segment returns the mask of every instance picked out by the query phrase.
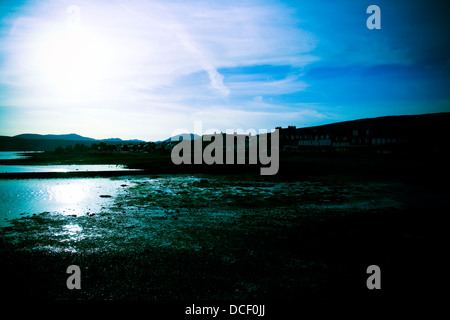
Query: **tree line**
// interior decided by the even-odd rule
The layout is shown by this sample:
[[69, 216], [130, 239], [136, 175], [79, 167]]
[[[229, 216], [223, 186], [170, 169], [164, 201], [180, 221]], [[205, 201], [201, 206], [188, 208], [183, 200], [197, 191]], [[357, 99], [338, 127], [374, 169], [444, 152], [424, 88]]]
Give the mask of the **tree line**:
[[153, 142], [144, 142], [137, 144], [110, 144], [103, 142], [98, 143], [94, 143], [90, 145], [86, 145], [82, 143], [78, 143], [64, 147], [59, 146], [55, 148], [55, 153], [78, 153], [97, 152], [101, 153], [108, 152], [142, 152], [165, 151], [169, 151], [173, 148], [172, 143], [168, 142], [155, 143]]

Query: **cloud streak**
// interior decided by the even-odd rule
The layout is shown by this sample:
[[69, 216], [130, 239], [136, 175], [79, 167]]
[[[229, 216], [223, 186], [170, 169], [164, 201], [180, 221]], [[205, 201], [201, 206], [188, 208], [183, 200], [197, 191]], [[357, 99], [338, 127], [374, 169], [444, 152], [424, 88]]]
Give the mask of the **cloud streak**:
[[[316, 59], [310, 55], [316, 41], [312, 35], [298, 28], [296, 20], [290, 17], [288, 10], [276, 3], [262, 3], [258, 1], [241, 2], [235, 1], [207, 3], [200, 1], [151, 1], [134, 0], [128, 1], [80, 1], [76, 2], [81, 14], [80, 29], [84, 34], [74, 47], [72, 38], [64, 39], [67, 34], [67, 4], [58, 1], [32, 2], [14, 11], [3, 30], [1, 55], [5, 61], [0, 66], [1, 73], [0, 84], [6, 94], [1, 102], [5, 107], [14, 107], [16, 117], [12, 117], [10, 126], [19, 131], [27, 129], [12, 120], [20, 118], [24, 119], [34, 113], [34, 120], [42, 123], [42, 133], [60, 130], [49, 121], [35, 115], [42, 109], [42, 114], [52, 114], [55, 121], [64, 122], [64, 116], [77, 120], [77, 125], [67, 124], [71, 131], [96, 135], [92, 127], [93, 117], [97, 117], [96, 128], [118, 128], [125, 118], [134, 123], [141, 123], [141, 128], [121, 133], [125, 138], [133, 134], [145, 139], [161, 138], [159, 122], [164, 121], [172, 126], [177, 126], [199, 115], [212, 115], [208, 110], [214, 109], [216, 117], [227, 118], [237, 110], [236, 118], [242, 116], [243, 101], [252, 101], [253, 97], [268, 94], [285, 94], [305, 89], [308, 85], [300, 80], [301, 75], [292, 70], [278, 79], [261, 79], [261, 75], [235, 72], [236, 68], [263, 65], [289, 65], [298, 70]], [[275, 114], [255, 113], [254, 118], [273, 117]], [[83, 60], [71, 51], [87, 52]], [[62, 40], [68, 43], [70, 49], [59, 47]], [[253, 111], [249, 108], [244, 118], [249, 120]], [[96, 47], [100, 50], [89, 55], [89, 51]], [[146, 125], [142, 124], [142, 119], [146, 119]], [[33, 121], [22, 121], [29, 125]], [[223, 105], [218, 109], [211, 106]]]
[[[284, 64], [289, 62], [298, 65], [307, 64], [310, 59], [301, 56], [311, 49], [311, 41], [305, 34], [301, 34], [302, 44], [298, 46], [299, 32], [291, 33], [291, 37], [296, 40], [295, 48], [287, 48], [285, 39], [289, 33], [291, 26], [284, 27], [277, 25], [271, 26], [267, 23], [273, 12], [280, 12], [280, 8], [272, 7], [262, 8], [256, 5], [238, 7], [235, 3], [231, 5], [206, 5], [202, 2], [186, 4], [179, 2], [147, 2], [141, 1], [89, 2], [79, 3], [82, 16], [81, 26], [102, 43], [108, 52], [106, 57], [110, 71], [102, 83], [95, 88], [96, 92], [122, 92], [124, 96], [134, 95], [134, 90], [156, 91], [162, 87], [170, 87], [176, 83], [179, 88], [183, 85], [179, 80], [187, 76], [204, 71], [208, 76], [210, 82], [206, 85], [213, 90], [208, 94], [222, 98], [227, 97], [231, 92], [225, 77], [218, 69], [227, 67], [267, 62]], [[9, 79], [3, 79], [5, 85], [22, 85], [32, 89], [28, 92], [39, 91], [42, 75], [36, 68], [36, 58], [32, 53], [45, 45], [43, 38], [50, 31], [61, 29], [65, 18], [64, 6], [54, 2], [45, 5], [46, 15], [43, 14], [43, 8], [38, 7], [27, 16], [19, 16], [14, 22], [7, 40], [7, 46], [11, 52], [8, 63], [2, 70], [7, 72]], [[28, 55], [17, 45], [21, 43], [26, 43]], [[200, 94], [206, 94], [201, 87]]]

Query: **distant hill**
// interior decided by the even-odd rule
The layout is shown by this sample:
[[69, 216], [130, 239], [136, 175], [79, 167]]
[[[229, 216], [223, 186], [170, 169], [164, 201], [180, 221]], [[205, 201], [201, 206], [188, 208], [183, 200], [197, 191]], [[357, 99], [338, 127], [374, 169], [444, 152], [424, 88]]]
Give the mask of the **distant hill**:
[[82, 141], [93, 141], [97, 139], [95, 139], [81, 136], [77, 134], [72, 133], [70, 134], [63, 134], [59, 135], [51, 134], [44, 135], [36, 134], [22, 134], [14, 136], [14, 138], [28, 139], [35, 140], [61, 140]]
[[417, 138], [425, 143], [431, 143], [439, 140], [448, 141], [449, 134], [447, 127], [450, 123], [450, 112], [446, 113], [437, 113], [417, 115], [383, 116], [384, 117], [366, 118], [348, 121], [339, 122], [311, 127], [304, 127], [298, 128], [292, 127], [284, 128], [280, 128], [282, 133], [291, 134], [287, 132], [294, 131], [300, 134], [345, 134], [356, 130], [363, 132], [369, 129], [371, 136], [384, 136], [389, 135], [413, 139]]
[[311, 127], [299, 128], [297, 129], [318, 130], [341, 130], [357, 128], [368, 128], [372, 127], [379, 131], [387, 130], [389, 128], [390, 130], [406, 132], [409, 134], [413, 132], [417, 134], [429, 134], [429, 131], [434, 131], [438, 132], [446, 130], [446, 126], [450, 123], [450, 112], [445, 112], [441, 113], [435, 113], [416, 115], [381, 116], [383, 117], [368, 118], [339, 122], [323, 125]]
[[118, 144], [138, 144], [146, 141], [136, 139], [132, 140], [124, 140], [117, 138], [104, 139], [100, 140], [81, 136], [77, 134], [66, 134], [58, 135], [52, 134], [44, 135], [27, 133], [14, 136], [15, 137], [0, 136], [0, 151], [53, 151], [58, 147], [64, 148], [70, 145], [74, 146], [77, 144], [83, 144], [90, 147], [92, 144], [104, 142], [104, 143], [117, 145]]
[[158, 141], [155, 143], [167, 142], [176, 141], [180, 141], [184, 139], [193, 140], [200, 138], [200, 136], [196, 134], [190, 133], [184, 133], [182, 134], [176, 135], [172, 137], [162, 141]]
[[280, 143], [283, 151], [314, 152], [365, 152], [414, 154], [412, 153], [430, 154], [447, 153], [450, 145], [450, 133], [447, 128], [450, 123], [450, 112], [445, 113], [439, 113], [416, 115], [388, 116], [347, 121], [318, 126], [297, 128], [293, 125], [286, 128], [280, 128]]

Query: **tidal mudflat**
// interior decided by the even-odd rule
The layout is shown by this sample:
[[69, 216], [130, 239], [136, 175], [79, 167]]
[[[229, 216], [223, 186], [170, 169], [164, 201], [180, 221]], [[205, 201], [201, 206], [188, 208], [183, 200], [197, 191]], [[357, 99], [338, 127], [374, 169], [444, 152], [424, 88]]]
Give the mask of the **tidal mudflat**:
[[[302, 181], [280, 181], [252, 180], [248, 178], [204, 175], [156, 175], [93, 179], [84, 179], [92, 189], [79, 193], [80, 198], [72, 204], [82, 203], [82, 210], [61, 210], [41, 202], [38, 212], [17, 217], [1, 229], [2, 274], [7, 275], [7, 287], [13, 298], [30, 297], [53, 299], [293, 299], [301, 297], [331, 297], [347, 292], [355, 295], [370, 294], [365, 287], [367, 265], [376, 263], [389, 269], [392, 274], [400, 270], [416, 256], [429, 254], [424, 249], [433, 233], [428, 222], [422, 220], [423, 206], [440, 208], [446, 206], [445, 197], [434, 194], [421, 187], [398, 182], [366, 181], [325, 177]], [[65, 283], [67, 265], [79, 264], [82, 274], [82, 290], [68, 290]], [[82, 179], [54, 179], [52, 183], [62, 183], [66, 197], [76, 197], [75, 186], [83, 186]], [[405, 284], [406, 278], [399, 273], [393, 292]], [[41, 183], [41, 180], [8, 180], [1, 183]], [[435, 215], [431, 209], [429, 219]]]

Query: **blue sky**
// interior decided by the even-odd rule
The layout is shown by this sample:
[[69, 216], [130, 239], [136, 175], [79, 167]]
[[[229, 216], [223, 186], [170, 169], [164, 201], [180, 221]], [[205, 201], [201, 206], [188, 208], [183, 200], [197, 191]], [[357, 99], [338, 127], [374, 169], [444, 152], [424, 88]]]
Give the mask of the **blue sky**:
[[[375, 116], [450, 112], [450, 78], [448, 5], [443, 1], [370, 0], [336, 1], [327, 0], [269, 1], [206, 1], [82, 0], [60, 1], [1, 1], [0, 8], [0, 135], [14, 135], [27, 132], [46, 134], [76, 133], [95, 138], [119, 137], [125, 139], [137, 138], [151, 141], [168, 138], [175, 130], [193, 131], [194, 121], [202, 121], [204, 129], [272, 129], [277, 126], [295, 125], [302, 127]], [[381, 8], [381, 29], [368, 30], [366, 8], [373, 3]], [[67, 21], [77, 21], [76, 27]]]

